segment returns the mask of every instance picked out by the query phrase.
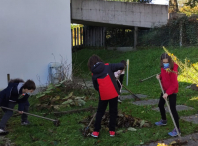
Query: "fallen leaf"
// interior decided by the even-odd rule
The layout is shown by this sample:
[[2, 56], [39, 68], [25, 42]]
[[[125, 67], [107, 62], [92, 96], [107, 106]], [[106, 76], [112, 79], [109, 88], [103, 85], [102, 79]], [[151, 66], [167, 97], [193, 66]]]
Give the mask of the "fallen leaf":
[[172, 141], [169, 145], [175, 144], [176, 142], [177, 141]]
[[126, 130], [132, 131], [136, 131], [138, 130], [132, 127], [130, 127]]
[[123, 130], [118, 130], [120, 131], [116, 131], [116, 135], [117, 134], [123, 133]]
[[141, 120], [140, 127], [141, 127], [145, 124], [145, 120]]

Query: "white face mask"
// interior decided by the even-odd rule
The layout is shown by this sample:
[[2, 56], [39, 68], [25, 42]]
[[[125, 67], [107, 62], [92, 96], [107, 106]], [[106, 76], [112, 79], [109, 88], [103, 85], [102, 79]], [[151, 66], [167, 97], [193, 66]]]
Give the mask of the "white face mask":
[[26, 94], [30, 95], [33, 91], [34, 90], [26, 90]]

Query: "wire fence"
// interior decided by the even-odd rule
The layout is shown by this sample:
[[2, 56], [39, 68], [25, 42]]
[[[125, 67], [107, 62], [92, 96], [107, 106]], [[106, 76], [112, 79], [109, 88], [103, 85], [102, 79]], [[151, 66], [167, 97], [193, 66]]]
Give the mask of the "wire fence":
[[[198, 46], [198, 15], [194, 15], [190, 17], [184, 16], [176, 16], [171, 18], [166, 25], [149, 29], [141, 29], [140, 27], [138, 31], [137, 46]], [[118, 28], [107, 28], [106, 35], [106, 46], [111, 47], [116, 47], [114, 46], [121, 47], [126, 47], [133, 46], [134, 42], [134, 29]]]

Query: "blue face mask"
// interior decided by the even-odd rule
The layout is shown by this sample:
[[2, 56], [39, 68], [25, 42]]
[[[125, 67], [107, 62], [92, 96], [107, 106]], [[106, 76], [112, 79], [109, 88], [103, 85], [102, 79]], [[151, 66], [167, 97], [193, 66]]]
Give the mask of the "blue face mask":
[[169, 63], [163, 63], [164, 69], [170, 68], [169, 67]]

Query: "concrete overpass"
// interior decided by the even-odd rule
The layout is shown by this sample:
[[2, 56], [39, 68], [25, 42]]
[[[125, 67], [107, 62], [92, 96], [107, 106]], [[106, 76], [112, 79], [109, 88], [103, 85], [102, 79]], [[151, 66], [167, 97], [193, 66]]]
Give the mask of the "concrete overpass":
[[146, 4], [142, 3], [120, 2], [115, 1], [93, 0], [71, 0], [71, 22], [74, 23], [82, 24], [86, 25], [103, 26], [112, 26], [131, 27], [152, 28], [152, 27], [159, 26], [166, 24], [168, 19], [168, 5], [162, 5]]

